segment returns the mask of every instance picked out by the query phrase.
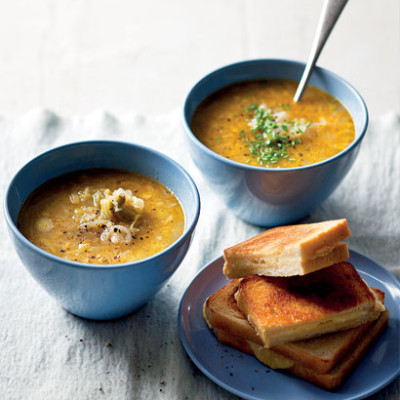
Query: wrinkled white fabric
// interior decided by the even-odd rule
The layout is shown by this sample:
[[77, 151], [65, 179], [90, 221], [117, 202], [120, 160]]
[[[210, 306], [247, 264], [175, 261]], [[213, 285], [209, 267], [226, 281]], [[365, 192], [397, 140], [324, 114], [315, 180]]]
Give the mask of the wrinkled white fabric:
[[[170, 156], [187, 169], [198, 185], [202, 203], [201, 214], [192, 245], [181, 266], [168, 283], [145, 307], [127, 318], [111, 322], [94, 322], [77, 318], [65, 311], [39, 287], [24, 269], [15, 252], [8, 237], [3, 216], [0, 228], [0, 342], [2, 346], [0, 354], [0, 398], [9, 400], [30, 399], [119, 399], [231, 399], [236, 397], [216, 385], [197, 370], [189, 360], [180, 343], [177, 326], [178, 305], [184, 291], [198, 271], [206, 264], [221, 254], [224, 248], [261, 232], [261, 228], [244, 223], [220, 202], [191, 161], [182, 128], [180, 111], [158, 116], [132, 115], [115, 116], [101, 110], [83, 118], [64, 118], [46, 110], [35, 110], [21, 118], [9, 119], [0, 117], [0, 194], [3, 203], [5, 189], [10, 179], [25, 162], [45, 150], [72, 141], [101, 138], [135, 142], [155, 148]], [[355, 165], [336, 192], [305, 221], [316, 221], [346, 217], [353, 235], [348, 241], [350, 247], [375, 260], [400, 278], [400, 120], [398, 114], [388, 114], [372, 121]], [[370, 398], [397, 400], [400, 395], [399, 377], [394, 382]]]

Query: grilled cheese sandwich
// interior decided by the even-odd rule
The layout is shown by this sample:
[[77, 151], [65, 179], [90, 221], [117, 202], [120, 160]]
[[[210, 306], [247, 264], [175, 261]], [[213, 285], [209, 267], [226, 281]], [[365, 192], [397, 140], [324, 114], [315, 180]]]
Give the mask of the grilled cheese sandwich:
[[303, 275], [345, 260], [350, 257], [347, 245], [341, 242], [351, 235], [345, 218], [340, 220], [326, 221], [317, 223], [277, 227], [266, 231], [250, 239], [224, 250], [225, 263], [223, 269], [224, 274], [230, 279], [256, 274], [270, 276], [284, 276]]
[[239, 308], [248, 320], [262, 340], [264, 347], [270, 348], [282, 343], [301, 340], [355, 327], [372, 320], [376, 320], [384, 309], [382, 304], [359, 275], [352, 264], [345, 261], [304, 276], [296, 276], [284, 278], [253, 275], [242, 279], [239, 284], [235, 297]]
[[[274, 369], [282, 369], [290, 372], [326, 389], [332, 389], [340, 385], [348, 374], [352, 371], [370, 345], [379, 335], [387, 325], [388, 313], [386, 309], [376, 321], [369, 322], [360, 326], [340, 332], [328, 334], [317, 338], [282, 344], [269, 349], [264, 347], [262, 340], [238, 308], [234, 296], [238, 288], [240, 280], [233, 280], [208, 298], [204, 303], [203, 314], [208, 325], [213, 331], [219, 341], [236, 348], [241, 351], [254, 355], [261, 362]], [[384, 293], [376, 289], [372, 290], [383, 304]]]

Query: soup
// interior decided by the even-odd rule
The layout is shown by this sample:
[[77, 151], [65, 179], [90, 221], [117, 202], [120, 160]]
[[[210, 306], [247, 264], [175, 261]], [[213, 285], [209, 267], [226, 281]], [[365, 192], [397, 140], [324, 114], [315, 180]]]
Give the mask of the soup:
[[67, 174], [49, 181], [34, 191], [22, 206], [18, 220], [18, 227], [25, 237], [41, 249], [60, 257], [73, 261], [92, 264], [115, 264], [136, 261], [150, 256], [161, 251], [170, 245], [182, 235], [184, 227], [184, 216], [182, 208], [178, 200], [170, 190], [155, 180], [143, 175], [127, 171], [110, 169], [94, 169]]
[[275, 80], [250, 81], [232, 85], [213, 94], [199, 105], [191, 122], [191, 129], [199, 140], [210, 149], [219, 154], [234, 161], [255, 166], [274, 168], [289, 168], [310, 165], [329, 158], [343, 150], [354, 140], [355, 130], [352, 118], [343, 105], [331, 95], [315, 87], [308, 85], [301, 101], [294, 103], [293, 98], [298, 82], [274, 79]]

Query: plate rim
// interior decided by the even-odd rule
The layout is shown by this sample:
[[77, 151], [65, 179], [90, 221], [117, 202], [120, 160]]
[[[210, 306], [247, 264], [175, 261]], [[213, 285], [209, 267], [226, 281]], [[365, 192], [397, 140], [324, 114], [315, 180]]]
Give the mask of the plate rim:
[[[227, 384], [210, 372], [203, 365], [198, 359], [192, 350], [186, 339], [184, 329], [182, 325], [182, 311], [183, 305], [189, 290], [192, 286], [206, 270], [210, 268], [217, 262], [222, 262], [223, 256], [218, 256], [204, 265], [196, 274], [186, 288], [180, 300], [178, 311], [178, 329], [181, 342], [186, 352], [190, 359], [205, 376], [219, 386], [231, 393], [240, 397], [250, 400], [265, 400], [260, 397], [244, 391], [236, 389], [234, 386]], [[360, 392], [346, 396], [343, 394], [339, 394], [341, 400], [357, 400], [365, 398], [372, 395], [385, 387], [395, 380], [400, 373], [400, 363], [394, 370], [392, 374], [375, 386], [366, 391]], [[392, 273], [370, 257], [366, 256], [359, 252], [349, 249], [350, 254], [350, 258], [354, 257], [360, 257], [370, 263], [390, 278], [391, 282], [384, 281], [364, 271], [362, 267], [356, 269], [366, 274], [370, 275], [375, 279], [385, 283], [389, 283], [394, 284], [400, 295], [400, 282]], [[399, 298], [395, 298], [399, 303], [400, 307], [400, 302]], [[270, 400], [277, 399], [271, 397]], [[400, 308], [399, 309], [400, 316]]]

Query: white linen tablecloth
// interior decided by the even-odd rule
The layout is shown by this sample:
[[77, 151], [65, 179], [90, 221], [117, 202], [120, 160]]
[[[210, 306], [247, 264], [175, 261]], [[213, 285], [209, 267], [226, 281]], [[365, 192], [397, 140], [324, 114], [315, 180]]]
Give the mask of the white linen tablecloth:
[[[81, 140], [102, 138], [136, 142], [155, 148], [172, 157], [188, 170], [198, 185], [202, 203], [201, 214], [192, 245], [184, 261], [168, 283], [146, 306], [128, 317], [113, 322], [94, 322], [77, 318], [64, 310], [37, 285], [24, 269], [15, 252], [8, 237], [3, 216], [0, 228], [0, 393], [0, 399], [53, 399], [189, 399], [231, 399], [235, 397], [206, 378], [191, 362], [180, 343], [177, 326], [177, 310], [182, 294], [195, 275], [204, 265], [222, 254], [223, 249], [260, 232], [261, 228], [244, 223], [232, 214], [208, 188], [207, 184], [191, 161], [182, 131], [180, 111], [154, 116], [133, 114], [116, 117], [104, 111], [98, 111], [84, 118], [63, 118], [49, 111], [39, 109], [19, 118], [0, 118], [0, 191], [3, 203], [5, 189], [10, 179], [24, 163], [41, 152], [64, 143]], [[346, 217], [353, 235], [348, 241], [350, 247], [375, 260], [400, 278], [400, 118], [394, 113], [372, 120], [354, 167], [334, 194], [315, 211], [306, 221], [315, 221]], [[400, 396], [400, 378], [370, 398], [376, 399], [398, 400]]]

